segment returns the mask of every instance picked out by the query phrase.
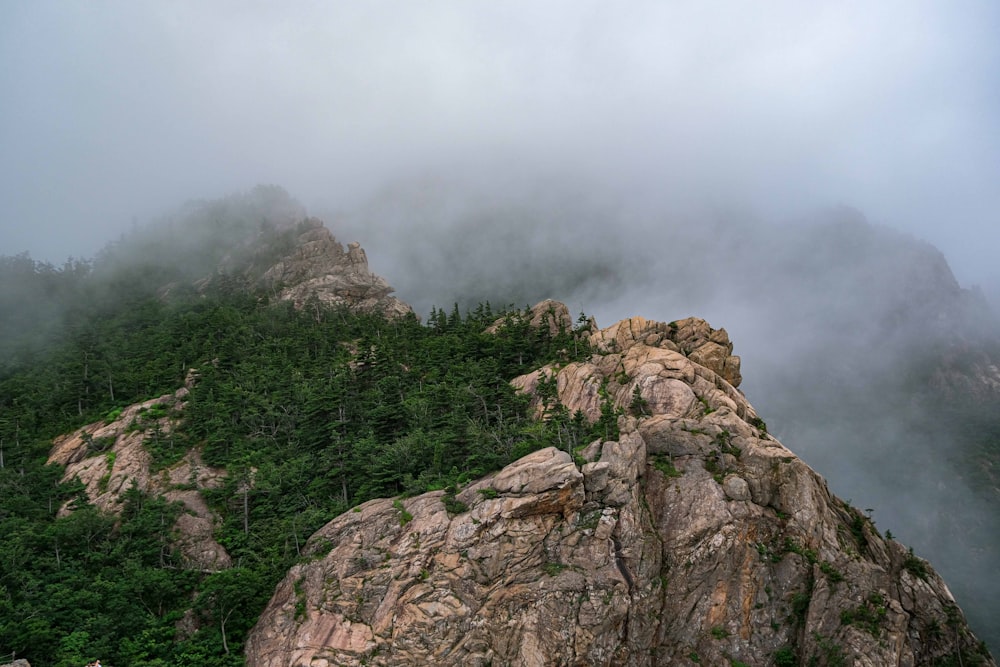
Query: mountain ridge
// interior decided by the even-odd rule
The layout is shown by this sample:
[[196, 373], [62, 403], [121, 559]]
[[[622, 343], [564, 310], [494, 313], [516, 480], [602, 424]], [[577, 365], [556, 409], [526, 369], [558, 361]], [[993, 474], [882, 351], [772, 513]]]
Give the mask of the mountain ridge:
[[[726, 333], [695, 317], [667, 324], [636, 317], [587, 334], [593, 354], [588, 361], [548, 365], [512, 380], [542, 420], [561, 409], [595, 422], [610, 405], [618, 414], [619, 436], [536, 451], [493, 474], [460, 487], [404, 499], [373, 500], [338, 517], [310, 537], [303, 550], [304, 564], [293, 566], [247, 639], [247, 665], [456, 664], [695, 664], [700, 660], [766, 665], [778, 659], [855, 660], [863, 664], [939, 664], [962, 654], [965, 664], [994, 664], [969, 630], [950, 592], [931, 567], [893, 540], [883, 538], [864, 514], [830, 495], [822, 478], [773, 438], [739, 389], [739, 360]], [[55, 443], [50, 461], [68, 464], [65, 477], [84, 477], [91, 500], [112, 509], [131, 480], [153, 479], [135, 468], [126, 452], [135, 440], [129, 427], [151, 408], [187, 396], [184, 387], [177, 394], [127, 408], [110, 423], [93, 425]], [[566, 326], [566, 306], [547, 300], [523, 318], [534, 327]], [[218, 570], [232, 565], [205, 534], [180, 530], [182, 552], [201, 536], [200, 554], [215, 553], [213, 562], [188, 561]], [[176, 482], [191, 472], [192, 449], [165, 477]], [[166, 415], [142, 422], [142, 435], [168, 424]], [[90, 441], [115, 436], [110, 450], [88, 451]], [[145, 492], [168, 492], [144, 481]], [[502, 336], [502, 320], [489, 329]]]
[[[291, 569], [248, 638], [248, 666], [410, 664], [628, 665], [730, 663], [761, 665], [792, 658], [826, 664], [923, 665], [964, 658], [966, 664], [995, 664], [963, 624], [952, 638], [929, 639], [938, 627], [955, 627], [956, 603], [939, 576], [897, 542], [884, 539], [860, 511], [831, 496], [821, 478], [773, 438], [737, 389], [714, 370], [691, 359], [705, 345], [727, 348], [712, 340], [684, 355], [677, 343], [717, 332], [694, 318], [678, 324], [624, 321], [590, 336], [596, 353], [585, 371], [575, 364], [533, 372], [512, 382], [544, 405], [539, 376], [554, 376], [558, 396], [543, 409], [561, 405], [594, 418], [596, 397], [603, 391], [620, 411], [621, 436], [566, 451], [548, 447], [466, 486], [400, 500], [373, 500], [330, 522], [310, 539], [305, 553], [313, 559]], [[717, 370], [732, 370], [732, 356], [715, 354]]]
[[[948, 660], [974, 660], [977, 654], [989, 660], [970, 632], [951, 595], [926, 563], [891, 540], [880, 537], [869, 517], [831, 497], [824, 483], [809, 470], [807, 485], [818, 490], [805, 495], [822, 499], [831, 509], [814, 512], [815, 516], [824, 515], [837, 535], [846, 530], [854, 557], [838, 537], [838, 552], [829, 543], [824, 546], [803, 526], [792, 525], [790, 541], [782, 539], [790, 521], [794, 525], [795, 514], [791, 506], [776, 508], [769, 502], [773, 493], [764, 489], [772, 472], [754, 469], [759, 443], [775, 440], [738, 388], [742, 380], [741, 363], [725, 330], [712, 328], [704, 320], [689, 318], [667, 323], [632, 316], [598, 332], [596, 323], [583, 317], [574, 324], [565, 305], [549, 300], [522, 314], [509, 314], [490, 324], [480, 315], [473, 326], [498, 339], [534, 336], [529, 329], [562, 341], [550, 351], [559, 362], [548, 361], [527, 369], [513, 381], [544, 428], [550, 429], [545, 438], [557, 447], [547, 455], [552, 462], [564, 452], [581, 477], [565, 468], [564, 482], [573, 489], [574, 500], [539, 501], [565, 520], [571, 515], [582, 531], [593, 530], [585, 536], [593, 548], [596, 528], [600, 527], [600, 548], [619, 555], [629, 542], [618, 529], [624, 497], [645, 498], [646, 489], [655, 497], [665, 489], [693, 498], [707, 499], [704, 505], [719, 509], [719, 497], [728, 506], [742, 503], [746, 513], [766, 514], [762, 525], [773, 539], [750, 542], [727, 535], [722, 543], [760, 561], [753, 563], [762, 580], [776, 576], [766, 568], [791, 570], [783, 598], [749, 599], [771, 611], [784, 604], [788, 613], [781, 619], [771, 619], [768, 624], [778, 623], [784, 630], [772, 628], [774, 641], [757, 638], [751, 652], [740, 655], [737, 637], [744, 640], [744, 625], [729, 626], [730, 620], [701, 624], [696, 633], [692, 627], [676, 628], [676, 637], [699, 636], [691, 651], [701, 657], [757, 664], [788, 658], [827, 660], [831, 664], [849, 654], [867, 655], [864, 642], [891, 630], [893, 658], [904, 664], [949, 664]], [[224, 582], [226, 573], [247, 576], [241, 563], [247, 548], [232, 539], [232, 524], [242, 516], [244, 534], [251, 535], [255, 498], [271, 493], [269, 471], [250, 461], [227, 472], [211, 463], [219, 460], [218, 447], [230, 447], [202, 429], [193, 439], [180, 429], [181, 442], [187, 453], [153, 472], [146, 450], [164, 453], [161, 446], [150, 440], [181, 427], [187, 397], [184, 392], [193, 389], [205, 397], [204, 388], [196, 388], [194, 375], [182, 381], [191, 361], [207, 371], [212, 392], [223, 389], [218, 380], [234, 373], [239, 361], [238, 347], [221, 359], [203, 355], [212, 347], [191, 346], [198, 356], [179, 357], [174, 364], [175, 387], [185, 386], [179, 393], [154, 391], [139, 396], [162, 396], [126, 406], [118, 402], [120, 411], [59, 439], [52, 462], [67, 465], [63, 482], [69, 486], [82, 481], [81, 495], [96, 506], [116, 512], [127, 507], [124, 522], [135, 512], [136, 492], [179, 501], [186, 507], [174, 525], [184, 522], [201, 526], [191, 532], [177, 527], [172, 545], [181, 555], [181, 560], [166, 559], [172, 568], [181, 565]], [[222, 227], [245, 230], [244, 241], [224, 253], [209, 249], [204, 255], [218, 258], [215, 271], [204, 272], [205, 263], [193, 262], [186, 270], [176, 272], [168, 290], [155, 289], [160, 308], [172, 308], [171, 303], [202, 302], [206, 317], [218, 295], [244, 295], [246, 312], [271, 312], [275, 324], [289, 308], [313, 319], [318, 326], [331, 318], [342, 318], [347, 326], [345, 307], [373, 317], [373, 338], [366, 335], [334, 343], [353, 366], [353, 372], [372, 373], [381, 399], [393, 395], [394, 373], [407, 374], [412, 361], [381, 357], [380, 336], [394, 329], [376, 322], [386, 317], [413, 325], [413, 311], [393, 296], [387, 281], [369, 271], [366, 255], [357, 243], [345, 249], [318, 220], [288, 213], [280, 222], [266, 216], [247, 225], [238, 214], [231, 225], [215, 203], [196, 207], [194, 222], [199, 224], [221, 214]], [[257, 383], [244, 374], [248, 402], [242, 417], [232, 416], [254, 429], [255, 437], [275, 438], [308, 415], [298, 407], [285, 417], [279, 412], [290, 407], [267, 399], [268, 385]], [[438, 522], [442, 530], [452, 531], [451, 525], [465, 513], [449, 511], [464, 505], [475, 510], [487, 499], [509, 504], [511, 497], [489, 498], [479, 492], [480, 482], [445, 475], [450, 487], [423, 497], [418, 506], [431, 508], [428, 520]], [[82, 416], [100, 393], [114, 393], [120, 380], [114, 358], [126, 359], [125, 350], [117, 353], [91, 345], [82, 349], [82, 382], [76, 408]], [[986, 377], [984, 401], [996, 390], [989, 384], [991, 356], [973, 349], [970, 355], [948, 358], [941, 381], [958, 393], [968, 393], [967, 382], [980, 386], [979, 375]], [[602, 637], [581, 643], [580, 655], [587, 655], [589, 660], [606, 660], [607, 656], [638, 655], [636, 646], [666, 654], [672, 649], [633, 638], [611, 649], [621, 625], [609, 621]], [[474, 392], [461, 400], [483, 401], [483, 415], [470, 431], [476, 438], [495, 439], [495, 446], [510, 453], [512, 443], [532, 432], [529, 427], [518, 436], [500, 430], [506, 426], [492, 417], [486, 401]], [[606, 580], [613, 599], [622, 585], [629, 590], [665, 575], [653, 568], [641, 572], [631, 569], [624, 557], [614, 557], [612, 576]], [[384, 528], [410, 513], [413, 522], [426, 518], [411, 509], [413, 500], [405, 497], [397, 501], [368, 501], [381, 507], [375, 514]], [[571, 575], [560, 560], [536, 563], [519, 574], [542, 582]], [[194, 637], [207, 628], [207, 606], [177, 624], [178, 637]], [[434, 311], [426, 326], [440, 332], [464, 325], [457, 309], [450, 315]], [[433, 484], [422, 477], [407, 481], [404, 477], [391, 488], [396, 492], [433, 488]], [[615, 462], [623, 441], [628, 444], [636, 473], [621, 473], [622, 464]], [[343, 403], [338, 417], [335, 405], [308, 407], [328, 415], [330, 427], [344, 422]], [[858, 573], [862, 581], [871, 584], [865, 596], [857, 587], [846, 594], [839, 586]], [[235, 310], [221, 319], [211, 337], [226, 336], [224, 328], [240, 323]], [[686, 518], [670, 514], [676, 510], [670, 504], [661, 516], [673, 526], [682, 526]], [[657, 524], [649, 510], [629, 510], [646, 526]], [[553, 656], [551, 642], [533, 640], [536, 654]], [[236, 329], [242, 335], [269, 336], [268, 329]], [[220, 599], [205, 589], [198, 605], [208, 605]], [[418, 403], [401, 403], [410, 418], [422, 409]], [[935, 629], [955, 629], [955, 639], [940, 639]], [[487, 648], [511, 661], [513, 639], [507, 649]], [[971, 358], [973, 368], [986, 369], [973, 378], [962, 366]], [[862, 539], [875, 545], [859, 564]], [[548, 532], [551, 544], [562, 544], [568, 535]], [[427, 568], [427, 579], [437, 581], [434, 569], [421, 567], [416, 569], [418, 579]], [[678, 536], [690, 535], [680, 528], [674, 536], [683, 549], [693, 549]], [[348, 657], [358, 659], [374, 647], [365, 645]], [[335, 443], [339, 426], [321, 437]], [[441, 505], [449, 516], [447, 529], [440, 522]], [[209, 418], [196, 402], [195, 420]], [[587, 440], [583, 432], [603, 432], [598, 440]], [[299, 599], [294, 580], [290, 586], [297, 599], [293, 607], [298, 617]], [[601, 509], [597, 527], [584, 527], [596, 518], [595, 509]], [[660, 616], [676, 616], [676, 611], [663, 606]], [[205, 332], [213, 332], [213, 319], [204, 319]], [[590, 350], [590, 358], [581, 358], [573, 349]], [[240, 553], [233, 569], [228, 550]], [[418, 549], [405, 557], [430, 558]], [[518, 352], [509, 363], [523, 363], [523, 352]], [[231, 536], [216, 542], [212, 536], [221, 534], [228, 530]], [[679, 653], [670, 658], [679, 661], [694, 659]], [[930, 591], [923, 590], [926, 576], [933, 580]], [[644, 539], [666, 541], [647, 531]], [[521, 468], [521, 475], [534, 475], [530, 466]], [[230, 436], [244, 437], [236, 427], [229, 430]], [[78, 499], [62, 507], [84, 507]], [[880, 653], [875, 665], [891, 658]], [[419, 444], [419, 431], [407, 444]], [[300, 535], [296, 532], [294, 550], [298, 553]], [[728, 601], [741, 597], [727, 592], [724, 598]], [[714, 593], [699, 590], [698, 595], [711, 598]], [[687, 504], [693, 515], [700, 503]], [[798, 626], [789, 619], [805, 615]], [[781, 454], [779, 467], [790, 465]], [[335, 635], [347, 626], [334, 625]], [[598, 647], [592, 655], [584, 645]], [[223, 622], [222, 637], [224, 645], [227, 633]], [[912, 593], [914, 587], [922, 590], [919, 597]], [[16, 438], [17, 430], [3, 432]], [[257, 385], [265, 394], [253, 394]], [[716, 621], [726, 615], [717, 610]], [[348, 494], [345, 489], [342, 503], [347, 503]], [[252, 196], [271, 196], [267, 191]], [[373, 632], [370, 641], [380, 642]], [[599, 442], [596, 449], [585, 444]], [[245, 204], [236, 199], [236, 209]], [[382, 419], [397, 419], [388, 413]], [[503, 523], [494, 517], [494, 526]], [[287, 593], [289, 584], [280, 584]], [[604, 460], [605, 444], [609, 453]], [[740, 466], [748, 468], [740, 475]]]

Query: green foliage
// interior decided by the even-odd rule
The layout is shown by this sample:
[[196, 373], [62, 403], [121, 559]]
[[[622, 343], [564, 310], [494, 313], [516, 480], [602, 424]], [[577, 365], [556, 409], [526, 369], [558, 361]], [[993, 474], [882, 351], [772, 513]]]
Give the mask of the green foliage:
[[468, 506], [455, 498], [455, 489], [450, 486], [442, 497], [442, 502], [444, 505], [447, 512], [452, 515], [456, 515], [468, 511]]
[[[601, 398], [601, 410], [599, 419], [592, 427], [590, 431], [591, 435], [595, 438], [600, 438], [606, 441], [614, 441], [618, 439], [620, 435], [618, 421], [621, 411], [615, 407], [614, 401], [608, 388], [608, 382], [605, 378], [599, 389], [599, 394]], [[648, 402], [645, 407], [648, 409]]]
[[720, 626], [715, 626], [709, 631], [712, 637], [719, 640], [727, 638], [730, 636], [730, 633], [724, 628]]
[[804, 625], [807, 612], [811, 602], [812, 592], [813, 591], [809, 590], [804, 592], [798, 592], [794, 594], [791, 601], [792, 605], [792, 615], [794, 620], [800, 625]]
[[670, 457], [663, 454], [658, 453], [651, 456], [651, 460], [653, 467], [669, 478], [679, 477], [684, 474], [675, 467]]
[[820, 569], [830, 582], [835, 584], [844, 580], [844, 575], [830, 563], [826, 561], [820, 562]]
[[927, 562], [915, 555], [912, 546], [908, 552], [903, 562], [903, 566], [910, 574], [923, 580], [927, 580], [929, 573]]
[[762, 542], [758, 542], [755, 546], [762, 561], [768, 561], [774, 563], [780, 562], [782, 559], [782, 554], [771, 547], [771, 545]]
[[405, 509], [401, 500], [397, 499], [393, 501], [393, 507], [399, 511], [399, 522], [400, 526], [404, 526], [411, 521], [413, 518], [412, 514]]
[[840, 619], [843, 625], [854, 625], [866, 631], [876, 638], [881, 636], [883, 624], [887, 614], [886, 600], [879, 592], [872, 592], [861, 605], [856, 608], [842, 611]]
[[777, 650], [774, 654], [774, 667], [798, 667], [799, 663], [794, 650], [791, 646], [786, 646]]
[[[572, 332], [532, 328], [524, 311], [435, 314], [425, 327], [414, 316], [391, 321], [380, 317], [319, 308], [302, 311], [243, 290], [238, 280], [218, 275], [200, 295], [178, 286], [166, 300], [155, 293], [172, 270], [136, 266], [121, 273], [71, 265], [61, 271], [26, 261], [3, 262], [0, 269], [61, 296], [58, 310], [30, 312], [31, 319], [0, 318], [0, 330], [14, 332], [0, 341], [0, 431], [4, 465], [0, 469], [0, 592], [0, 651], [15, 651], [35, 664], [84, 663], [98, 655], [109, 664], [238, 665], [243, 640], [281, 575], [299, 558], [307, 537], [336, 515], [368, 499], [447, 488], [483, 475], [543, 446], [583, 446], [598, 437], [617, 437], [617, 414], [606, 396], [600, 422], [592, 425], [553, 402], [551, 419], [540, 423], [528, 418], [528, 400], [509, 386], [512, 377], [550, 363], [565, 363], [591, 354], [585, 340]], [[170, 533], [179, 509], [129, 490], [120, 523], [88, 506], [80, 482], [58, 483], [62, 470], [44, 464], [53, 437], [92, 422], [119, 420], [125, 406], [174, 392], [192, 367], [201, 375], [181, 412], [160, 401], [140, 412], [134, 421], [156, 469], [174, 464], [192, 447], [200, 447], [206, 462], [229, 470], [223, 487], [201, 491], [222, 521], [216, 537], [240, 566], [224, 574], [189, 570], [170, 549]], [[86, 447], [113, 466], [112, 439], [90, 439]], [[187, 612], [199, 628], [191, 637], [178, 638], [174, 625]], [[54, 512], [68, 501], [77, 510], [58, 520]], [[506, 323], [495, 335], [484, 331], [498, 317]], [[451, 493], [448, 511], [466, 511]], [[0, 300], [14, 297], [0, 280]], [[411, 520], [399, 502], [401, 522]], [[175, 426], [162, 420], [183, 416]]]
[[850, 517], [850, 530], [858, 545], [862, 551], [868, 547], [868, 539], [865, 530], [866, 524], [871, 521], [855, 508], [848, 506]]
[[105, 452], [115, 444], [116, 438], [113, 436], [107, 436], [98, 438], [94, 438], [89, 434], [85, 434], [83, 438], [87, 445], [88, 454]]
[[555, 576], [567, 568], [567, 566], [563, 564], [554, 562], [547, 562], [542, 565], [542, 570], [546, 575], [551, 576]]
[[806, 559], [809, 564], [813, 564], [817, 562], [818, 558], [817, 554], [814, 550], [803, 547], [794, 540], [786, 536], [784, 545], [786, 552], [795, 553]]
[[726, 473], [725, 467], [720, 454], [717, 452], [711, 452], [706, 457], [703, 463], [705, 470], [709, 472], [717, 483], [722, 484]]
[[809, 667], [847, 667], [847, 657], [844, 652], [842, 647], [830, 638], [814, 633], [814, 639], [816, 640], [819, 653], [810, 657], [810, 659], [808, 663]]
[[807, 576], [805, 583], [805, 589], [797, 592], [792, 596], [791, 603], [791, 620], [799, 627], [803, 627], [811, 604], [815, 584], [810, 570]]
[[641, 394], [640, 388], [637, 384], [633, 389], [632, 396], [629, 408], [631, 414], [638, 417], [651, 415], [651, 411], [649, 403]]
[[716, 445], [721, 453], [725, 454], [729, 454], [739, 459], [742, 453], [741, 449], [732, 444], [732, 436], [728, 430], [722, 429], [715, 437], [712, 444]]
[[703, 416], [706, 416], [714, 412], [715, 412], [715, 408], [712, 408], [704, 397], [698, 396], [697, 398], [702, 405], [703, 412]]

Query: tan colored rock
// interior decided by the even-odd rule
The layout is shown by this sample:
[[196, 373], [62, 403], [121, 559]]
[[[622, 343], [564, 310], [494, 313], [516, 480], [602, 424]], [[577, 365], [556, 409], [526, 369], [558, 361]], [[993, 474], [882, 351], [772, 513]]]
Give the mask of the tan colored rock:
[[[573, 322], [568, 309], [563, 303], [552, 300], [544, 300], [530, 308], [524, 316], [532, 327], [539, 328], [546, 328], [553, 337], [563, 331], [568, 332], [573, 330]], [[496, 333], [510, 321], [506, 317], [497, 319], [493, 324], [486, 329], [486, 333]], [[520, 315], [513, 315], [515, 321], [523, 321]]]
[[533, 306], [530, 312], [530, 322], [533, 327], [540, 328], [545, 327], [553, 337], [563, 331], [573, 331], [573, 320], [566, 305], [553, 300], [545, 300]]
[[[178, 463], [155, 474], [150, 471], [151, 458], [143, 444], [155, 438], [169, 438], [181, 417], [190, 385], [198, 375], [193, 371], [188, 377], [187, 385], [176, 392], [127, 407], [115, 419], [91, 424], [54, 441], [47, 462], [65, 466], [63, 482], [76, 478], [84, 484], [89, 502], [104, 511], [117, 515], [122, 510], [125, 492], [134, 487], [143, 493], [161, 495], [169, 501], [182, 503], [185, 509], [178, 517], [172, 529], [174, 542], [188, 566], [205, 570], [215, 570], [231, 567], [231, 559], [225, 549], [214, 540], [214, 533], [221, 520], [209, 509], [200, 490], [220, 487], [226, 472], [205, 465], [198, 450], [189, 450]], [[68, 503], [59, 510], [60, 516], [72, 512]]]
[[[968, 661], [980, 651], [944, 583], [931, 570], [921, 579], [906, 568], [908, 555], [902, 545], [882, 538], [865, 516], [831, 495], [821, 477], [769, 435], [737, 387], [738, 365], [726, 333], [694, 318], [667, 325], [633, 317], [592, 335], [597, 354], [587, 362], [541, 369], [515, 380], [514, 386], [534, 396], [542, 377], [556, 377], [559, 401], [595, 420], [600, 414], [599, 388], [605, 387], [615, 406], [628, 411], [637, 387], [650, 412], [620, 417], [618, 439], [592, 443], [577, 453], [587, 462], [580, 471], [565, 451], [542, 449], [461, 490], [457, 498], [470, 509], [453, 517], [444, 509], [440, 491], [401, 501], [375, 500], [337, 518], [311, 537], [305, 551], [314, 558], [291, 569], [247, 640], [248, 667], [363, 665], [773, 665], [777, 651], [788, 650], [799, 664], [827, 664], [838, 656], [853, 665], [927, 665], [961, 655]], [[414, 518], [405, 522], [400, 506]], [[987, 655], [980, 664], [996, 665]]]
[[249, 270], [252, 275], [260, 274], [263, 284], [278, 291], [278, 299], [292, 301], [297, 308], [303, 308], [313, 301], [334, 307], [345, 306], [365, 312], [378, 312], [390, 317], [402, 316], [413, 312], [408, 305], [391, 295], [394, 290], [385, 279], [370, 271], [366, 254], [358, 243], [351, 243], [346, 250], [323, 225], [317, 218], [309, 218], [298, 224], [292, 251], [266, 267], [254, 264]]

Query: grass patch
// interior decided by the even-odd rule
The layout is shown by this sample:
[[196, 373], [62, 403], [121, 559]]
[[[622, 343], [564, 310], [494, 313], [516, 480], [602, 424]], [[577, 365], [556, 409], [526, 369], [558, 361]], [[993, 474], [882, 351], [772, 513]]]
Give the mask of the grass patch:
[[843, 574], [830, 563], [824, 560], [820, 565], [820, 569], [831, 583], [838, 583], [844, 580]]
[[887, 611], [886, 600], [879, 592], [872, 592], [862, 604], [854, 609], [841, 611], [841, 625], [854, 625], [866, 631], [874, 637], [879, 638], [882, 631], [882, 625], [886, 617]]
[[393, 500], [393, 507], [400, 512], [399, 519], [399, 525], [404, 526], [413, 519], [413, 515], [405, 509], [400, 499]]
[[911, 546], [903, 563], [903, 567], [911, 574], [916, 577], [926, 581], [929, 574], [929, 570], [926, 561], [916, 556]]
[[555, 576], [569, 567], [560, 563], [552, 562], [548, 562], [543, 564], [541, 569], [546, 575], [551, 576]]
[[681, 477], [683, 473], [674, 466], [671, 458], [662, 454], [654, 454], [652, 458], [652, 464], [654, 468], [662, 473], [669, 478]]

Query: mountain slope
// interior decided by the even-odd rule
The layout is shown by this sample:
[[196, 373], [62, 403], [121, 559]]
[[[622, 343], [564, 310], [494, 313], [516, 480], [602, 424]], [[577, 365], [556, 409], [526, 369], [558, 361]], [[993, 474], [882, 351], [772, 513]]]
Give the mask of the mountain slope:
[[448, 294], [462, 306], [500, 292], [520, 303], [553, 297], [610, 322], [639, 312], [661, 320], [694, 314], [724, 324], [739, 342], [747, 377], [743, 389], [778, 436], [825, 477], [837, 494], [873, 511], [875, 519], [940, 567], [978, 632], [994, 646], [1000, 643], [1000, 581], [993, 574], [1000, 569], [1000, 395], [996, 389], [1000, 355], [1000, 325], [978, 289], [958, 282], [941, 252], [926, 242], [873, 221], [848, 208], [819, 211], [791, 221], [763, 220], [739, 211], [679, 211], [638, 200], [602, 200], [597, 189], [563, 193], [546, 186], [497, 194], [469, 183], [421, 184], [384, 193], [352, 224], [370, 238], [369, 253], [389, 260], [402, 297], [422, 311], [429, 295]]
[[[862, 513], [830, 495], [823, 480], [771, 436], [744, 397], [721, 373], [738, 378], [738, 362], [724, 333], [694, 319], [668, 325], [635, 318], [591, 335], [595, 355], [586, 362], [550, 367], [515, 380], [545, 413], [564, 407], [596, 419], [604, 395], [622, 412], [620, 436], [565, 451], [547, 447], [467, 486], [401, 500], [374, 500], [332, 521], [310, 538], [305, 550], [308, 560], [290, 569], [248, 640], [247, 661], [253, 667], [296, 665], [465, 665], [846, 664], [872, 665], [995, 664], [968, 629], [948, 589], [928, 565], [895, 541], [884, 539]], [[553, 380], [558, 394], [547, 399], [539, 387]]]
[[[498, 317], [485, 304], [466, 314], [433, 310], [424, 326], [371, 274], [359, 245], [345, 249], [317, 221], [304, 218], [280, 190], [262, 189], [241, 197], [195, 205], [164, 229], [139, 230], [91, 264], [68, 265], [62, 272], [16, 260], [9, 266], [59, 297], [59, 307], [18, 321], [0, 380], [0, 509], [8, 537], [0, 544], [0, 651], [11, 650], [42, 663], [81, 662], [88, 647], [119, 664], [241, 664], [241, 652], [279, 661], [321, 629], [342, 641], [346, 618], [355, 642], [367, 631], [383, 653], [414, 650], [406, 636], [386, 635], [369, 604], [380, 594], [358, 585], [364, 608], [325, 598], [286, 572], [308, 572], [307, 580], [358, 584], [340, 563], [309, 570], [303, 562], [332, 548], [353, 559], [356, 545], [338, 541], [344, 531], [378, 544], [403, 570], [366, 552], [352, 562], [379, 581], [386, 568], [434, 587], [431, 597], [457, 585], [463, 605], [496, 619], [552, 587], [578, 596], [547, 618], [580, 625], [571, 650], [590, 661], [640, 659], [638, 653], [761, 664], [815, 659], [833, 664], [847, 652], [925, 664], [973, 663], [979, 650], [954, 602], [925, 562], [878, 535], [870, 518], [832, 498], [816, 475], [768, 435], [738, 388], [743, 371], [727, 334], [695, 318], [664, 324], [633, 317], [590, 337], [594, 325], [553, 302]], [[442, 566], [422, 547], [398, 544], [427, 520], [421, 546], [469, 530], [484, 552], [524, 554], [518, 565], [494, 556], [472, 594], [446, 572], [474, 573], [482, 564], [449, 561]], [[568, 656], [556, 638], [530, 637], [531, 616], [506, 646], [464, 645], [455, 654], [513, 656], [519, 648]], [[360, 509], [382, 535], [368, 535], [348, 511], [304, 545], [307, 536], [359, 502], [401, 495]], [[581, 581], [587, 597], [645, 610], [660, 620], [581, 607]], [[270, 610], [280, 636], [247, 635], [278, 585]], [[517, 603], [489, 607], [505, 582], [518, 591]], [[340, 659], [360, 660], [376, 646], [349, 643]], [[546, 483], [553, 473], [558, 493], [522, 486], [525, 475]], [[540, 533], [540, 543], [507, 528], [512, 518]], [[816, 395], [808, 379], [793, 386], [803, 397]], [[317, 624], [305, 640], [300, 633], [305, 613]], [[956, 541], [963, 564], [980, 558]], [[989, 355], [972, 355], [973, 367], [989, 369]], [[505, 473], [475, 481], [528, 454]], [[959, 372], [968, 359], [958, 354], [950, 363]], [[963, 373], [942, 382], [961, 389]], [[503, 534], [483, 533], [486, 522]]]

